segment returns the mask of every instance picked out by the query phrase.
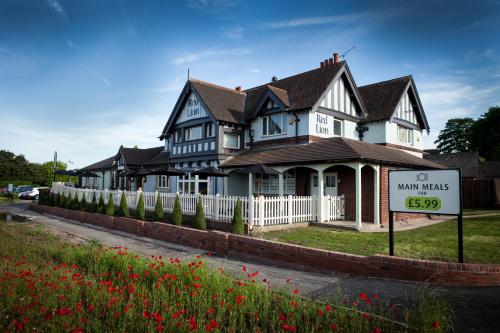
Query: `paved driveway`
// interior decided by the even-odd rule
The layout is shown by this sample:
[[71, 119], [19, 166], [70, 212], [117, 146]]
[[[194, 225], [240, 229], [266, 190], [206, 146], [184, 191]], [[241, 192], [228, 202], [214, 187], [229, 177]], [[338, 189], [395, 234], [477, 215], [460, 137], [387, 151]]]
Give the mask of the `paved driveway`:
[[[457, 316], [460, 321], [461, 330], [468, 332], [500, 332], [500, 287], [481, 287], [475, 288], [445, 287], [393, 280], [359, 277], [353, 277], [333, 272], [329, 274], [321, 274], [289, 269], [271, 265], [265, 265], [246, 260], [242, 261], [234, 258], [226, 258], [218, 256], [211, 256], [204, 259], [211, 267], [220, 267], [237, 275], [242, 273], [242, 266], [246, 266], [248, 272], [260, 271], [259, 277], [268, 279], [272, 286], [287, 286], [292, 290], [296, 288], [304, 295], [322, 299], [326, 299], [331, 295], [340, 290], [353, 296], [363, 292], [371, 293], [375, 292], [397, 304], [404, 304], [411, 300], [417, 288], [426, 288], [430, 291], [447, 296], [457, 301]], [[82, 224], [54, 216], [41, 215], [28, 209], [28, 204], [23, 203], [10, 206], [0, 206], [13, 212], [32, 217], [34, 222], [42, 224], [51, 232], [74, 241], [82, 241], [90, 239], [95, 239], [108, 246], [125, 246], [131, 251], [148, 257], [152, 255], [161, 256], [165, 258], [174, 257], [181, 259], [191, 259], [199, 255], [205, 254], [205, 251], [152, 239], [137, 236], [86, 224]]]

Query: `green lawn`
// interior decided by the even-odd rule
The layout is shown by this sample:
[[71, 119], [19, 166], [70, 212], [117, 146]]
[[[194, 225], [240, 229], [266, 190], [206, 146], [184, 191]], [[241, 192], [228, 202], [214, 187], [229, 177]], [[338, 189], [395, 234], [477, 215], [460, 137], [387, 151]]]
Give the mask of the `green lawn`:
[[465, 215], [463, 216], [474, 215], [484, 215], [499, 214], [500, 216], [500, 210], [490, 209], [464, 209], [463, 214]]
[[[362, 255], [383, 254], [388, 254], [388, 233], [364, 233], [352, 231], [339, 231], [331, 229], [312, 227], [294, 229], [264, 233], [264, 238], [284, 242], [342, 252]], [[448, 261], [453, 262], [457, 260], [457, 224], [455, 219], [438, 224], [413, 230], [395, 232], [395, 255], [404, 257]], [[474, 263], [500, 263], [500, 216], [491, 216], [478, 218], [464, 219], [464, 256], [465, 262]]]

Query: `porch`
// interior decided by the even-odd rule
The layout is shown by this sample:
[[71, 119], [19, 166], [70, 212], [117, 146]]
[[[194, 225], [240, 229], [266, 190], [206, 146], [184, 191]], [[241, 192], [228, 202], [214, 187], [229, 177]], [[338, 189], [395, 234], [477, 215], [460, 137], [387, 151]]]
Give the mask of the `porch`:
[[[266, 198], [266, 202], [273, 202], [278, 207], [263, 207], [279, 214], [287, 212], [283, 202], [289, 196], [296, 198], [311, 197], [311, 203], [299, 209], [306, 215], [311, 208], [310, 220], [322, 223], [333, 224], [333, 221], [344, 221], [358, 229], [362, 228], [365, 222], [380, 228], [380, 165], [357, 162], [342, 163], [309, 164], [273, 166], [276, 174], [240, 174], [237, 168], [226, 168], [226, 172], [230, 175], [224, 182], [224, 193], [230, 195], [245, 196], [255, 201], [262, 197]], [[308, 205], [313, 205], [310, 209]]]

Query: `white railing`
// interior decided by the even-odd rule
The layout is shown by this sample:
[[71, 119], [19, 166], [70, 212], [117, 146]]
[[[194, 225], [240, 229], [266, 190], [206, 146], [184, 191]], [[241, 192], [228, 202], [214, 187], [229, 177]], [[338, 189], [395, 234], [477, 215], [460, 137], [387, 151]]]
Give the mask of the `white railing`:
[[[317, 196], [273, 196], [245, 197], [239, 196], [209, 195], [184, 194], [151, 192], [138, 192], [110, 190], [78, 189], [54, 182], [51, 191], [55, 193], [73, 196], [77, 195], [80, 201], [84, 195], [87, 203], [91, 204], [94, 194], [97, 202], [102, 195], [105, 204], [108, 204], [109, 197], [112, 193], [114, 205], [118, 206], [124, 194], [128, 205], [131, 209], [136, 209], [140, 194], [143, 194], [145, 210], [153, 211], [156, 204], [157, 196], [159, 196], [165, 213], [172, 213], [177, 194], [179, 196], [181, 209], [184, 215], [195, 215], [198, 198], [201, 198], [206, 218], [214, 220], [230, 222], [232, 220], [236, 204], [239, 198], [242, 205], [242, 213], [245, 223], [262, 227], [297, 223], [313, 221], [317, 219]], [[344, 218], [344, 196], [325, 196], [323, 206], [327, 220], [339, 220]]]

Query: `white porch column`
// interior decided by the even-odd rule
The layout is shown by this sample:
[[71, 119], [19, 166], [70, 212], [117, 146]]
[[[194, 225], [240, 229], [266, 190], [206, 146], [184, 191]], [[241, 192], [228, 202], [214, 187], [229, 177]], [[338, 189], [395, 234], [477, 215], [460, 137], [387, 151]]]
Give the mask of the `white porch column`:
[[323, 222], [324, 220], [324, 184], [323, 167], [321, 164], [318, 169], [318, 188], [317, 199], [318, 197], [317, 216], [318, 222]]
[[355, 167], [355, 184], [356, 208], [355, 213], [356, 221], [356, 228], [360, 229], [362, 226], [362, 199], [361, 172], [361, 168], [364, 166], [360, 163], [358, 163]]
[[248, 197], [254, 196], [253, 195], [253, 175], [254, 174], [250, 173], [248, 175]]
[[381, 166], [377, 165], [373, 166], [374, 172], [374, 224], [378, 226], [380, 226], [380, 167]]
[[195, 175], [195, 194], [198, 195], [199, 191], [199, 176], [197, 175]]
[[221, 194], [225, 195], [228, 195], [228, 178], [230, 177], [224, 177], [223, 180], [224, 184], [223, 193]]
[[279, 173], [278, 178], [278, 186], [279, 196], [282, 197], [283, 197], [284, 193], [284, 184], [283, 173]]

